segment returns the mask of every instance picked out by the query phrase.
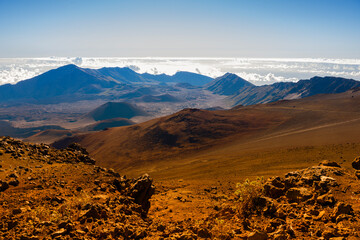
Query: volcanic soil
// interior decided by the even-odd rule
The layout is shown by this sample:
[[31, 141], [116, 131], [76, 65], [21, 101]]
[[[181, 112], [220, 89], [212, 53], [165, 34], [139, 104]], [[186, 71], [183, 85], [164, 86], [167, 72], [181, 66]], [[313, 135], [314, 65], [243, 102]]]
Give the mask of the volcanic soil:
[[113, 170], [97, 166], [92, 158], [88, 156], [86, 150], [76, 144], [71, 145], [65, 150], [56, 150], [44, 144], [30, 144], [6, 137], [0, 139], [0, 220], [0, 239], [184, 239], [360, 239], [360, 224], [360, 157], [352, 161], [352, 168], [347, 169], [333, 161], [323, 161], [315, 166], [290, 172], [284, 176], [241, 181], [239, 176], [239, 182], [225, 181], [210, 182], [206, 180], [188, 180], [178, 179], [154, 182], [147, 174], [131, 180]]

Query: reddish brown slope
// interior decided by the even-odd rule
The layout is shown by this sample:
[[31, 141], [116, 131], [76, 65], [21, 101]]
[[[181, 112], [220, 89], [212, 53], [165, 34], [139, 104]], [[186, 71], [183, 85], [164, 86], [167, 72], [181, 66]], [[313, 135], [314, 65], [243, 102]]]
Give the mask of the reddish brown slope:
[[54, 144], [56, 147], [64, 146], [73, 141], [79, 142], [89, 150], [93, 156], [97, 158], [100, 163], [119, 168], [123, 168], [139, 164], [145, 161], [154, 161], [176, 156], [180, 154], [190, 153], [216, 145], [230, 138], [237, 137], [245, 137], [261, 130], [267, 129], [277, 125], [284, 120], [283, 115], [276, 113], [268, 113], [254, 109], [226, 111], [210, 111], [194, 109], [185, 109], [175, 114], [146, 122], [135, 126], [115, 128], [92, 134], [81, 135], [74, 138], [69, 138]]
[[[357, 137], [360, 133], [360, 95], [356, 90], [341, 94], [323, 95], [292, 101], [284, 101], [263, 105], [257, 105], [224, 111], [210, 111], [190, 109], [186, 109], [175, 114], [129, 127], [114, 128], [109, 130], [70, 138], [54, 144], [60, 146], [75, 141], [79, 142], [88, 149], [92, 156], [96, 158], [100, 164], [120, 170], [125, 170], [129, 173], [152, 172], [152, 176], [165, 178], [177, 176], [182, 177], [208, 176], [221, 175], [228, 172], [235, 173], [244, 170], [247, 175], [257, 175], [263, 164], [267, 165], [274, 163], [272, 168], [279, 169], [292, 167], [297, 168], [303, 166], [304, 160], [298, 156], [308, 156], [315, 161], [315, 152], [307, 153], [306, 147], [316, 145], [326, 153], [332, 152], [329, 157], [338, 155], [331, 146], [324, 146], [331, 144], [359, 143]], [[289, 159], [278, 153], [300, 146], [296, 154], [289, 155]], [[357, 146], [350, 151], [346, 146], [340, 147], [352, 159], [358, 150]], [[268, 160], [263, 163], [262, 157]], [[284, 160], [279, 162], [279, 156]], [[320, 151], [315, 148], [311, 151]], [[268, 156], [263, 155], [268, 152]]]

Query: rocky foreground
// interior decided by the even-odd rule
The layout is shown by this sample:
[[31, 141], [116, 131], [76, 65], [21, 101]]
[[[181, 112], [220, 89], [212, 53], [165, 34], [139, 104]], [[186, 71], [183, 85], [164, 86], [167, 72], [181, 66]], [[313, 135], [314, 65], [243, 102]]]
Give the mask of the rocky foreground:
[[75, 144], [64, 150], [57, 150], [42, 144], [29, 144], [9, 138], [0, 138], [0, 189], [0, 239], [99, 239], [116, 238], [139, 239], [147, 236], [148, 223], [144, 220], [150, 206], [149, 199], [154, 192], [154, 187], [149, 176], [145, 175], [137, 179], [127, 179], [111, 169], [105, 169], [94, 165], [95, 161], [89, 157], [84, 149]]
[[[43, 144], [30, 144], [9, 138], [0, 138], [0, 239], [165, 239], [249, 239], [253, 240], [272, 239], [360, 239], [360, 158], [354, 159], [353, 169], [344, 169], [335, 162], [325, 161], [316, 166], [301, 170], [287, 173], [284, 177], [274, 177], [270, 179], [240, 182], [238, 186], [222, 191], [216, 187], [201, 189], [202, 193], [182, 192], [174, 187], [170, 190], [160, 185], [156, 193], [151, 177], [144, 175], [136, 179], [128, 179], [111, 169], [106, 169], [95, 165], [95, 161], [87, 155], [87, 151], [74, 143], [65, 150], [57, 150]], [[184, 212], [187, 208], [181, 206], [192, 206], [195, 211], [183, 214], [188, 217], [182, 219], [168, 218], [177, 208]], [[195, 217], [200, 204], [205, 204], [204, 210]], [[172, 202], [175, 208], [167, 208]]]

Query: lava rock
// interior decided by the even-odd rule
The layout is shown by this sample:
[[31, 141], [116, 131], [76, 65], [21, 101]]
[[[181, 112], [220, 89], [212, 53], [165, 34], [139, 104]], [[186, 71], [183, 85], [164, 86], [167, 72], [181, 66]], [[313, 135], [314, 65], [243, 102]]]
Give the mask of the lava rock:
[[8, 189], [9, 188], [9, 184], [5, 181], [0, 180], [0, 192], [2, 192]]
[[357, 170], [360, 170], [360, 156], [358, 157], [357, 157], [353, 160], [352, 165], [353, 168]]
[[131, 186], [131, 197], [133, 197], [134, 198], [136, 203], [140, 204], [145, 212], [146, 214], [150, 208], [150, 204], [149, 200], [151, 197], [155, 192], [155, 188], [152, 184], [153, 180], [149, 177], [150, 176], [146, 174], [136, 179], [135, 183]]
[[351, 205], [349, 204], [347, 204], [343, 202], [339, 202], [335, 207], [333, 214], [333, 218], [334, 216], [335, 218], [340, 215], [342, 214], [353, 215], [353, 209]]
[[292, 188], [287, 191], [286, 196], [290, 203], [291, 202], [298, 202], [310, 199], [313, 195], [313, 194], [309, 189], [302, 187], [300, 188]]
[[335, 161], [331, 161], [325, 160], [321, 162], [320, 162], [319, 166], [322, 166], [335, 167], [341, 168], [341, 166], [337, 163]]

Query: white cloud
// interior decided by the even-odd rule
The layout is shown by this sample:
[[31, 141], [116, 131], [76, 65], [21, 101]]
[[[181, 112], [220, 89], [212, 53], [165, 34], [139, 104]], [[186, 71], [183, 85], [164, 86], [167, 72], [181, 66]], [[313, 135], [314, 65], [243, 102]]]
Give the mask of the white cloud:
[[3, 69], [0, 68], [0, 85], [8, 83], [12, 83], [11, 84], [18, 82], [20, 80], [31, 78], [39, 74], [40, 73], [39, 69], [36, 69], [28, 70], [24, 68], [16, 66], [13, 66]]
[[271, 73], [265, 74], [267, 75], [262, 75], [255, 73], [237, 72], [236, 74], [241, 77], [248, 81], [252, 82], [253, 84], [258, 85], [271, 84], [277, 82], [295, 82], [299, 80], [298, 78], [286, 78], [282, 76], [276, 76], [275, 74]]

